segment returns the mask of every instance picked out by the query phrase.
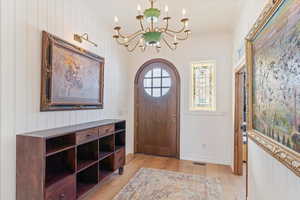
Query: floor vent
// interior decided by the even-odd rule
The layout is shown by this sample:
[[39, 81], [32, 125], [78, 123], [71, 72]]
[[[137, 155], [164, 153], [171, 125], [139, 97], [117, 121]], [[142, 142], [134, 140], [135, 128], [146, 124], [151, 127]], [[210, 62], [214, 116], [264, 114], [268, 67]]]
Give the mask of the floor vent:
[[193, 162], [194, 165], [206, 166], [206, 163], [200, 162]]

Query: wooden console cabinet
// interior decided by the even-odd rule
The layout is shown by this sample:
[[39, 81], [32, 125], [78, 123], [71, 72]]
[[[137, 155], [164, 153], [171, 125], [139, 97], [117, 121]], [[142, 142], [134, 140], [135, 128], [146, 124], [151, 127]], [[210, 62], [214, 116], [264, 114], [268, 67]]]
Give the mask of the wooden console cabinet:
[[88, 192], [97, 185], [101, 183], [115, 171], [119, 169], [119, 174], [123, 174], [123, 168], [125, 164], [125, 145], [126, 125], [125, 121], [119, 120], [104, 120], [66, 127], [17, 135], [17, 161], [16, 166], [17, 170], [16, 174], [17, 180], [17, 200], [68, 200], [83, 199]]

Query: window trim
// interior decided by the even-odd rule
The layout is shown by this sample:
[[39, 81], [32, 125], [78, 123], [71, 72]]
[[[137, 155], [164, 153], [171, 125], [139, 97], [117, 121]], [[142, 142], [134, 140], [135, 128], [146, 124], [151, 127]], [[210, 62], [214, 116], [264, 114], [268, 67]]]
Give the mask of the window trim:
[[[217, 113], [217, 82], [216, 78], [217, 74], [216, 69], [216, 61], [214, 60], [202, 60], [204, 61], [191, 62], [190, 65], [190, 75], [189, 94], [189, 112], [198, 113]], [[213, 89], [213, 99], [212, 106], [208, 107], [194, 107], [193, 98], [194, 78], [194, 66], [197, 65], [206, 65], [212, 67], [212, 82], [214, 86]]]

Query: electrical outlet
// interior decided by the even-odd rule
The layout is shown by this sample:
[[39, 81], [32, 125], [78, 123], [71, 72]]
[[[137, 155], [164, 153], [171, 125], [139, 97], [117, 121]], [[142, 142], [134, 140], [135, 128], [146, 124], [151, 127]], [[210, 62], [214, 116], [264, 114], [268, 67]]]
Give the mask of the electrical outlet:
[[202, 144], [202, 149], [206, 149], [207, 145], [206, 144]]

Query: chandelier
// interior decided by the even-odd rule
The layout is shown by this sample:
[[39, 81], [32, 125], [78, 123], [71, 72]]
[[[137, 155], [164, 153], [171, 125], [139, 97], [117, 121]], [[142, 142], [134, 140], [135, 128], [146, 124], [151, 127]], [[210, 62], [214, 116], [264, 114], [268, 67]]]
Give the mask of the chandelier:
[[116, 25], [114, 28], [115, 34], [113, 37], [117, 42], [120, 45], [124, 46], [129, 52], [133, 52], [139, 47], [143, 53], [148, 47], [153, 47], [159, 52], [163, 44], [172, 50], [176, 50], [177, 47], [180, 41], [187, 40], [191, 32], [188, 28], [189, 18], [185, 17], [186, 13], [185, 9], [182, 10], [183, 17], [180, 21], [183, 27], [179, 30], [172, 30], [169, 26], [169, 22], [172, 18], [167, 15], [169, 10], [167, 4], [165, 7], [165, 17], [163, 17], [163, 27], [159, 27], [159, 21], [161, 14], [161, 10], [154, 7], [155, 0], [149, 0], [152, 7], [146, 9], [143, 13], [140, 5], [137, 6], [138, 14], [136, 17], [140, 27], [140, 29], [134, 33], [130, 35], [125, 35], [121, 33], [121, 26], [118, 25], [119, 21], [118, 17], [115, 17], [115, 21]]

